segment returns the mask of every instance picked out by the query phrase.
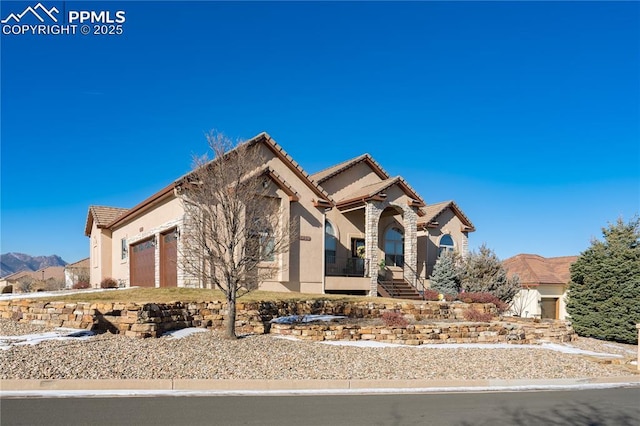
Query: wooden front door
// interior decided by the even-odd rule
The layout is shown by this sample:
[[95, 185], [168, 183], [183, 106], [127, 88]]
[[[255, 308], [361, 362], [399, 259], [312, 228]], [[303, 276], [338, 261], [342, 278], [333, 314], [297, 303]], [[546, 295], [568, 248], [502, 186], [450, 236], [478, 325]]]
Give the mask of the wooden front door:
[[160, 235], [160, 287], [177, 287], [177, 229], [174, 229]]
[[541, 319], [558, 319], [558, 310], [559, 298], [541, 298]]
[[131, 286], [150, 287], [155, 287], [155, 246], [154, 239], [148, 239], [131, 246], [131, 262], [130, 266]]

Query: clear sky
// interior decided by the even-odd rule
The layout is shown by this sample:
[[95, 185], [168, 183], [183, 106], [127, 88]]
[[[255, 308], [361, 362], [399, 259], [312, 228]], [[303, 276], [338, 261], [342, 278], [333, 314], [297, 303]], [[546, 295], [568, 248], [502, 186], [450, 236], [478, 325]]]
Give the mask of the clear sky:
[[[71, 11], [125, 11], [121, 35], [78, 34], [1, 34], [1, 253], [14, 251], [37, 255], [57, 254], [70, 263], [89, 256], [89, 243], [83, 232], [89, 204], [132, 207], [190, 169], [192, 156], [206, 152], [205, 133], [214, 128], [233, 138], [249, 138], [265, 130], [310, 174], [368, 151], [392, 175], [401, 175], [430, 203], [454, 199], [478, 229], [469, 236], [472, 250], [485, 242], [502, 260], [519, 253], [534, 253], [549, 257], [580, 254], [608, 223], [620, 217], [628, 220], [640, 211], [640, 2], [352, 2], [66, 2], [41, 0], [48, 10], [55, 6], [62, 16]], [[4, 19], [39, 3], [1, 1], [0, 16]], [[21, 23], [34, 22], [33, 16], [24, 16]]]

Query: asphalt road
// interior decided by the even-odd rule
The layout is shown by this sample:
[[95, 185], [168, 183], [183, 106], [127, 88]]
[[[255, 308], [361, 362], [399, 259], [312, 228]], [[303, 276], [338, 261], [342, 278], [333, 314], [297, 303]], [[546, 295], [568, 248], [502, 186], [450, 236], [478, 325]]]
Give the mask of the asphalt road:
[[154, 425], [276, 425], [280, 426], [349, 425], [475, 425], [597, 425], [640, 426], [640, 387], [596, 390], [490, 393], [407, 394], [397, 395], [241, 396], [179, 396], [92, 398], [4, 398], [0, 400], [0, 422], [1, 426], [20, 425], [93, 425]]

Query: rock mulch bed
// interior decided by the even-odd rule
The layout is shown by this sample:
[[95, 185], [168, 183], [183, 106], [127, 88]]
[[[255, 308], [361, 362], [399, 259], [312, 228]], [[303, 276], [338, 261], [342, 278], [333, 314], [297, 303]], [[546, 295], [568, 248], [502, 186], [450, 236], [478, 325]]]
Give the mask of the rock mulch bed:
[[[234, 341], [224, 340], [218, 332], [208, 330], [180, 339], [168, 337], [140, 340], [106, 333], [84, 341], [47, 341], [34, 346], [16, 346], [0, 351], [0, 379], [257, 379], [288, 380], [311, 379], [414, 379], [451, 380], [492, 379], [540, 379], [606, 377], [628, 375], [630, 370], [621, 366], [601, 364], [582, 356], [516, 346], [504, 349], [448, 348], [444, 344], [436, 348], [414, 347], [369, 347], [335, 346], [320, 343], [288, 340], [268, 335], [254, 335]], [[0, 319], [0, 335], [18, 335], [46, 331], [46, 327]], [[585, 344], [591, 351], [600, 350], [589, 340]], [[610, 346], [602, 346], [604, 352], [612, 353]]]

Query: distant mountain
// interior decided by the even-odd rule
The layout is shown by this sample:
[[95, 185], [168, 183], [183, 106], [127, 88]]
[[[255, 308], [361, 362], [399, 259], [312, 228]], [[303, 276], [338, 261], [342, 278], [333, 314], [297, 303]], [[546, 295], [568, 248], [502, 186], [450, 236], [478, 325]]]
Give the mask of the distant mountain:
[[27, 270], [34, 271], [51, 266], [65, 266], [67, 263], [60, 257], [56, 255], [46, 256], [32, 256], [21, 253], [8, 253], [0, 255], [0, 278], [23, 270]]

